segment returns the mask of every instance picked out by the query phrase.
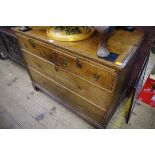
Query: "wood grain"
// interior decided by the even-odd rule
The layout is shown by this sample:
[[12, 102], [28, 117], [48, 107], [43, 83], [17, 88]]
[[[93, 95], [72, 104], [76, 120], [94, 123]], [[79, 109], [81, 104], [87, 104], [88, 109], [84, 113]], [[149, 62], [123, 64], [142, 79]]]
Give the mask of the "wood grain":
[[[56, 70], [56, 66], [51, 63], [37, 57], [25, 51], [24, 54], [24, 56], [26, 60], [28, 65], [43, 74], [52, 79], [56, 81], [67, 88], [74, 91], [76, 93], [83, 97], [90, 102], [91, 102], [96, 105], [105, 110], [109, 103], [109, 98], [110, 100], [111, 93], [105, 90], [106, 89], [102, 89], [99, 87], [97, 87], [91, 83], [82, 79], [79, 77], [69, 73], [62, 69], [58, 67]], [[93, 89], [93, 93], [92, 91]]]
[[[112, 68], [119, 69], [120, 69], [123, 67], [125, 67], [125, 63], [122, 67], [114, 62], [106, 61], [108, 60], [98, 58], [97, 54], [96, 54], [98, 50], [100, 40], [103, 34], [100, 34], [102, 33], [96, 31], [90, 38], [82, 41], [74, 42], [64, 42], [52, 40], [49, 39], [47, 35], [46, 31], [33, 31], [22, 32], [17, 29], [19, 28], [15, 28], [14, 31], [20, 35], [28, 36], [31, 39], [35, 39], [43, 43], [45, 43], [49, 45], [49, 46], [53, 46], [59, 50], [66, 50], [70, 52], [71, 53], [78, 54], [78, 55], [83, 57], [94, 61], [98, 63], [103, 64]], [[136, 38], [135, 40], [133, 40], [137, 42], [135, 43], [141, 43], [143, 39], [144, 35], [145, 34], [141, 31], [136, 31], [130, 35], [127, 34], [130, 33], [124, 30], [123, 33], [125, 36], [124, 40], [131, 40], [131, 47], [134, 45], [132, 41], [132, 38]], [[131, 48], [127, 48], [126, 51], [120, 53], [123, 53], [119, 55], [118, 58], [119, 60], [119, 56], [123, 55], [123, 58], [121, 63], [123, 63], [124, 59], [125, 59], [128, 57], [128, 53], [132, 52], [130, 51]], [[116, 45], [114, 49], [115, 53], [117, 53], [117, 50], [120, 49], [120, 45]], [[108, 45], [108, 47], [109, 49], [113, 47], [113, 44]], [[117, 37], [119, 41], [119, 38], [120, 34], [115, 35], [117, 36]], [[119, 31], [115, 31], [116, 33]], [[136, 37], [137, 36], [138, 36], [137, 38]]]
[[69, 90], [63, 86], [49, 78], [38, 72], [34, 69], [30, 67], [29, 69], [34, 81], [47, 90], [56, 96], [61, 100], [62, 100], [64, 104], [68, 104], [70, 106], [76, 111], [85, 115], [88, 117], [89, 117], [96, 122], [100, 124], [103, 122], [105, 115], [105, 111], [99, 108], [94, 105], [91, 104], [87, 101], [86, 101], [79, 96], [74, 93], [74, 92]]
[[[132, 33], [124, 30], [120, 31], [116, 30], [111, 38], [108, 43], [108, 46], [113, 50], [117, 50], [118, 58], [116, 59], [121, 65], [102, 59], [98, 58], [96, 54], [100, 37], [101, 35], [97, 32], [90, 38], [86, 40], [77, 42], [60, 42], [48, 40], [45, 31], [35, 31], [21, 32], [16, 28], [15, 30], [17, 34], [18, 38], [28, 69], [31, 79], [33, 83], [34, 87], [38, 87], [42, 89], [45, 93], [49, 93], [53, 94], [66, 105], [72, 109], [77, 113], [84, 116], [88, 120], [92, 120], [92, 122], [96, 122], [99, 126], [105, 126], [126, 92], [127, 86], [129, 82], [131, 73], [139, 51], [138, 50], [142, 42], [144, 37], [144, 33], [136, 30]], [[118, 43], [120, 40], [121, 44]]]
[[[29, 51], [30, 51], [34, 54], [49, 61], [50, 62], [55, 64], [61, 68], [74, 74], [82, 77], [85, 79], [90, 81], [97, 85], [109, 90], [112, 90], [113, 88], [113, 83], [115, 74], [115, 70], [108, 67], [102, 65], [102, 66], [94, 64], [90, 61], [83, 59], [83, 58], [76, 55], [72, 55], [66, 54], [66, 51], [56, 50], [54, 47], [52, 48], [49, 47], [41, 44], [35, 40], [33, 39], [31, 39], [31, 43], [30, 42], [28, 38], [23, 37], [19, 37], [19, 41], [22, 48], [23, 49]], [[95, 78], [95, 76], [98, 76], [98, 79]], [[31, 45], [32, 42], [33, 45]], [[33, 47], [34, 45], [35, 47], [35, 48]]]

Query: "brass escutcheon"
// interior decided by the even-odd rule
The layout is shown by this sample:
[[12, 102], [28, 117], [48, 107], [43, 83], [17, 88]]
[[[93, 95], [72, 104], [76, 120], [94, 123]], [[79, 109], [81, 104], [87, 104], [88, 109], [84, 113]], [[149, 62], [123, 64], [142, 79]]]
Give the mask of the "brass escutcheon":
[[94, 80], [97, 81], [100, 77], [98, 74], [94, 74]]

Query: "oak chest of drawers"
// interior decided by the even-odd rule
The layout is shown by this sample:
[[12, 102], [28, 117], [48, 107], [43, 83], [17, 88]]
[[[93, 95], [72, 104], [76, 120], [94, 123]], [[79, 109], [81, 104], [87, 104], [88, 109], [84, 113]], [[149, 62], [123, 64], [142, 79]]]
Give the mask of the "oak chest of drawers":
[[96, 54], [98, 47], [100, 36], [97, 32], [90, 38], [86, 40], [77, 42], [61, 42], [50, 40], [47, 36], [45, 31], [36, 31], [32, 30], [25, 32], [18, 31], [18, 28], [15, 29], [20, 46], [25, 60], [27, 64], [28, 71], [33, 84], [34, 88], [38, 88], [42, 90], [48, 94], [52, 96], [76, 113], [84, 118], [97, 128], [105, 127], [113, 112], [116, 107], [123, 97], [126, 90], [127, 83], [129, 82], [129, 77], [132, 71], [136, 57], [138, 53], [138, 50], [144, 38], [144, 33], [135, 30], [133, 33], [129, 32], [125, 33], [127, 38], [126, 42], [122, 37], [123, 42], [118, 42], [116, 33], [123, 33], [120, 31], [116, 31], [113, 35], [109, 41], [109, 48], [113, 49], [117, 49], [117, 44], [124, 44], [116, 52], [118, 56], [114, 62], [98, 58]]

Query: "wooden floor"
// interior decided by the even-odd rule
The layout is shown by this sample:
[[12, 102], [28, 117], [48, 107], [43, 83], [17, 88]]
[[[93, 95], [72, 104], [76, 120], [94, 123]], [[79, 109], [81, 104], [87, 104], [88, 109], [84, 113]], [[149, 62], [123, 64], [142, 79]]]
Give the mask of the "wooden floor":
[[[0, 59], [0, 128], [3, 129], [7, 128], [8, 129], [12, 129], [25, 128], [23, 129], [35, 128], [39, 129], [40, 128], [93, 128], [92, 126], [69, 110], [46, 95], [39, 91], [38, 92], [34, 91], [30, 80], [26, 70], [14, 62], [10, 60], [6, 60], [2, 61]], [[122, 102], [113, 116], [107, 127], [108, 128], [155, 128], [155, 110], [138, 103], [135, 106], [133, 114], [131, 117], [129, 124], [125, 124], [124, 117], [125, 114], [128, 109], [128, 105], [124, 102]], [[151, 54], [147, 71], [145, 78], [146, 79], [148, 74], [150, 71], [152, 66], [155, 61], [155, 55]]]

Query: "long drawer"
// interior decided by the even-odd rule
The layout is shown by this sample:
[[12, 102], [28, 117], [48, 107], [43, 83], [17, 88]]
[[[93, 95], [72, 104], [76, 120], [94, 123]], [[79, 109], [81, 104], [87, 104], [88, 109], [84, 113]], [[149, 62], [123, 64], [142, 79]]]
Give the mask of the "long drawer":
[[94, 105], [91, 104], [74, 93], [63, 86], [59, 84], [51, 79], [48, 78], [34, 69], [30, 67], [29, 70], [30, 73], [34, 82], [38, 84], [42, 87], [50, 92], [60, 99], [65, 104], [66, 104], [77, 112], [90, 118], [94, 121], [100, 124], [102, 124], [104, 120], [106, 111], [103, 110]]
[[92, 84], [85, 80], [81, 79], [81, 78], [70, 73], [51, 63], [32, 54], [28, 52], [24, 51], [23, 51], [25, 59], [25, 60], [29, 66], [33, 67], [35, 69], [50, 78], [51, 78], [62, 85], [69, 89], [73, 91], [93, 104], [95, 104], [101, 108], [105, 110], [108, 105], [110, 100], [111, 94], [111, 93]]
[[61, 68], [76, 75], [80, 76], [85, 79], [95, 84], [108, 90], [112, 91], [115, 77], [115, 70], [107, 67], [105, 66], [100, 67], [95, 65], [91, 62], [83, 58], [72, 54], [72, 55], [67, 54], [67, 51], [63, 52], [62, 50], [52, 47], [53, 46], [50, 47], [44, 44], [43, 44], [36, 40], [32, 39], [28, 39], [27, 37], [19, 36], [18, 39], [19, 37], [20, 44], [22, 48], [38, 56], [55, 64]]

